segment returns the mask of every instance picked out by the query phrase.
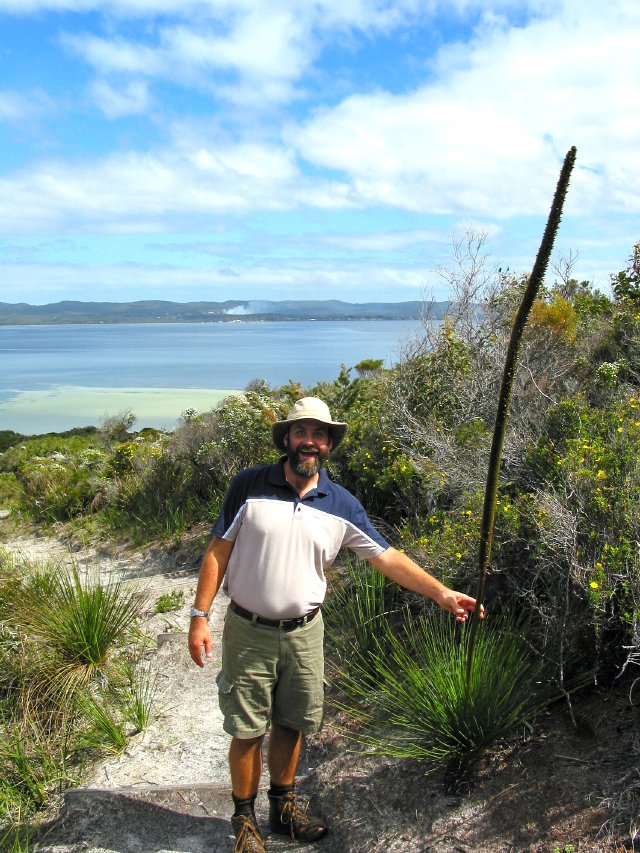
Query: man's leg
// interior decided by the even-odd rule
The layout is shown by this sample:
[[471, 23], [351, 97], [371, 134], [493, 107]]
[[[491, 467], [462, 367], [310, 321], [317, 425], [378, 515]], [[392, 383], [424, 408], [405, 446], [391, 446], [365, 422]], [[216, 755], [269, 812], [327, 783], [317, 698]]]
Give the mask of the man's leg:
[[229, 762], [233, 795], [241, 799], [245, 799], [257, 793], [262, 769], [262, 748], [263, 736], [255, 738], [245, 739], [234, 737], [231, 742], [229, 753]]
[[298, 764], [302, 740], [302, 732], [282, 727], [274, 722], [271, 727], [269, 738], [267, 761], [271, 782], [281, 786], [293, 785]]
[[327, 833], [327, 825], [323, 819], [307, 815], [306, 810], [299, 807], [295, 792], [295, 775], [299, 759], [302, 741], [302, 732], [272, 724], [267, 758], [271, 783], [268, 794], [270, 803], [270, 827], [273, 832], [289, 835], [293, 838], [303, 841], [315, 841]]
[[236, 837], [234, 851], [241, 853], [264, 853], [265, 848], [255, 817], [254, 806], [262, 770], [262, 736], [245, 740], [233, 736], [229, 752], [229, 762], [232, 784], [232, 794], [234, 805], [234, 813], [231, 820]]

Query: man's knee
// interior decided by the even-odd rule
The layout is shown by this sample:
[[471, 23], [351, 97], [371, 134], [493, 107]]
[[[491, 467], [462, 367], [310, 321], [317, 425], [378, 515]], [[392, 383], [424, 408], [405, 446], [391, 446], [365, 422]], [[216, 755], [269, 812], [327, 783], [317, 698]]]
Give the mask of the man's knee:
[[254, 737], [246, 738], [235, 736], [232, 737], [230, 747], [230, 752], [235, 753], [243, 753], [250, 752], [256, 748], [261, 748], [265, 735], [260, 735]]

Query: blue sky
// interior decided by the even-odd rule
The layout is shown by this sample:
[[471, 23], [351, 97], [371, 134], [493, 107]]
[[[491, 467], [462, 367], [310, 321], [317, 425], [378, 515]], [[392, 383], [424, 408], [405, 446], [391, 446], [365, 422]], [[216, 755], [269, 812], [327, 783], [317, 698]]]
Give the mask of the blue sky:
[[556, 265], [573, 258], [573, 275], [607, 291], [610, 274], [623, 268], [640, 233], [640, 9], [637, 0], [553, 0], [105, 0], [0, 0], [0, 301], [40, 304], [65, 299], [109, 301], [339, 298], [353, 302], [449, 297], [446, 269], [452, 266], [453, 246], [471, 230], [486, 235], [490, 263], [523, 273], [531, 270], [564, 154], [574, 144], [579, 154], [556, 247]]

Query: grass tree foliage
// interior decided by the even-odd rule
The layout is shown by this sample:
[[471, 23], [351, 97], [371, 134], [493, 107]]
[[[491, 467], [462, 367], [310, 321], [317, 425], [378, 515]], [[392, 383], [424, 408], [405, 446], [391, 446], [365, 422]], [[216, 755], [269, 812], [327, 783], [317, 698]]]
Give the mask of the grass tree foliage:
[[379, 754], [420, 760], [432, 768], [456, 762], [463, 767], [484, 748], [517, 726], [531, 719], [561, 694], [550, 675], [546, 659], [532, 654], [523, 629], [512, 620], [503, 618], [477, 635], [477, 648], [469, 678], [466, 663], [469, 650], [470, 630], [467, 626], [459, 628], [448, 618], [440, 614], [422, 614], [416, 618], [408, 611], [401, 622], [401, 629], [392, 629], [388, 622], [381, 621], [374, 649], [365, 655], [357, 647], [352, 648], [348, 666], [337, 673], [337, 687], [344, 698], [336, 700], [335, 705], [357, 719], [363, 726], [352, 738]]
[[0, 554], [0, 790], [0, 849], [28, 850], [31, 823], [36, 813], [58, 792], [76, 781], [90, 757], [123, 748], [128, 736], [149, 722], [154, 683], [142, 663], [144, 645], [135, 623], [144, 600], [118, 581], [105, 581], [56, 564], [29, 564]]

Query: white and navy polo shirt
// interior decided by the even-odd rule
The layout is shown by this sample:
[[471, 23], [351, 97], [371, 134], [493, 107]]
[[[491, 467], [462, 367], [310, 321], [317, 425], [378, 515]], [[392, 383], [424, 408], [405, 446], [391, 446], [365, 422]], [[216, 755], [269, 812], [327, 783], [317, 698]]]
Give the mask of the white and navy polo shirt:
[[326, 591], [325, 571], [333, 563], [341, 546], [346, 546], [365, 559], [375, 558], [390, 546], [385, 539], [376, 531], [359, 501], [347, 490], [330, 480], [325, 471], [321, 469], [317, 487], [301, 498], [286, 482], [282, 459], [277, 463], [243, 470], [232, 480], [212, 532], [214, 537], [235, 542], [228, 565], [224, 585], [230, 597], [240, 606], [263, 617], [276, 619], [297, 618], [323, 603]]

